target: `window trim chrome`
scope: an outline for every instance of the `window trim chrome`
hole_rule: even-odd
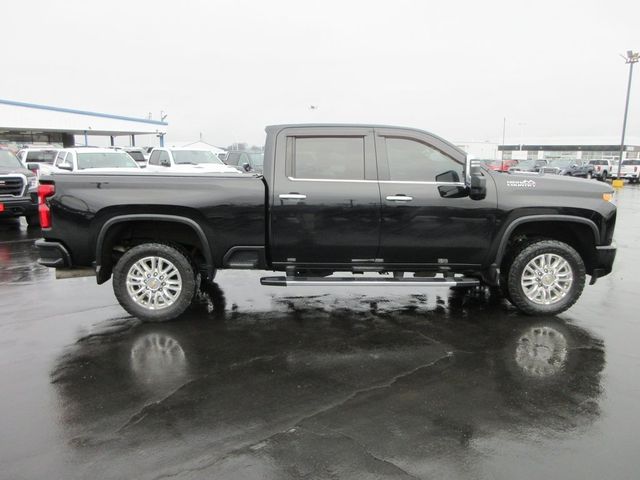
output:
[[[409,185],[413,184],[418,185],[440,185],[463,186],[467,185],[463,182],[448,182],[426,181],[404,181],[382,180],[363,180],[357,179],[352,180],[346,179],[321,179],[299,178],[288,176],[287,179],[294,182],[329,182],[352,183],[368,183],[391,184],[405,184]]]

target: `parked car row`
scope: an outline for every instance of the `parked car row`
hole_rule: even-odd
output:
[[[618,178],[618,163],[610,160],[592,160],[583,162],[575,159],[529,159],[527,160],[479,160],[491,170],[501,172],[531,172],[563,175],[590,179],[592,178],[604,181],[611,178]],[[638,183],[640,179],[640,160],[631,159],[623,161],[620,170],[620,178],[628,180],[632,183]]]

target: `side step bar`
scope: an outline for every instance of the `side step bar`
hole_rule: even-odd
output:
[[[441,277],[429,278],[416,277],[400,278],[394,278],[390,277],[382,278],[328,277],[298,277],[276,276],[274,277],[264,277],[260,280],[262,285],[269,286],[279,286],[281,287],[292,286],[401,286],[440,287],[472,287],[480,285],[480,281],[473,278],[459,277],[439,278]]]

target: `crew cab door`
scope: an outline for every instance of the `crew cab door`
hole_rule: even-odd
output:
[[[409,271],[411,266],[473,265],[483,264],[496,228],[496,213],[497,203],[495,185],[487,173],[487,194],[484,200],[473,200],[468,197],[464,181],[466,156],[438,138],[425,133],[398,129],[376,129],[376,144],[382,203],[381,245],[379,255],[386,264],[405,265]]]
[[[281,130],[276,137],[275,158],[270,205],[270,241],[272,263],[277,266],[288,265],[308,268],[333,266],[337,268],[374,263],[379,244],[380,222],[380,194],[377,178],[373,129],[336,127],[292,127]]]

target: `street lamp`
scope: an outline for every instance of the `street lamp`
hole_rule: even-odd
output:
[[[633,65],[640,60],[640,52],[626,51],[626,56],[620,55],[625,59],[625,63],[630,65],[627,91],[622,132],[622,136],[620,150],[620,158],[617,175],[618,185],[622,182],[620,175],[625,142],[625,135],[628,111],[631,85],[632,81]]]

